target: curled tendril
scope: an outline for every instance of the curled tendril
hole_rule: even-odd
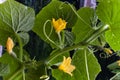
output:
[[[51,20],[46,20],[43,27],[43,32],[45,36],[47,39],[48,40],[53,44],[58,47],[60,46],[56,45],[56,43],[52,40],[51,40],[49,36],[51,35],[53,29],[52,27],[49,35],[47,35],[46,30],[46,24],[49,22],[51,22]]]
[[[66,1],[62,3],[59,7],[59,9],[62,9],[64,4],[68,4],[75,14],[79,19],[87,25],[91,27],[92,26],[88,24],[80,15],[76,12],[74,8],[69,2]]]
[[[79,19],[87,25],[90,26],[81,16],[77,13],[70,3],[68,3],[68,4],[76,15]]]

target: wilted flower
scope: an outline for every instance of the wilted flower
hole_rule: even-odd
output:
[[[55,28],[55,29],[57,33],[61,32],[62,30],[66,28],[66,25],[67,23],[64,19],[63,21],[60,17],[59,19],[55,21],[54,17],[52,20],[53,27]]]
[[[71,61],[72,61],[70,57],[66,58],[65,55],[63,61],[58,68],[66,73],[67,73],[72,76],[72,75],[71,71],[72,73],[75,68],[75,66],[73,65],[71,65]]]
[[[6,45],[7,52],[11,54],[12,52],[13,46],[14,48],[14,43],[12,39],[9,37],[8,37]]]
[[[106,52],[108,54],[112,54],[113,52],[108,48],[104,48],[104,52]]]
[[[120,65],[120,60],[117,61],[118,65],[119,67]]]

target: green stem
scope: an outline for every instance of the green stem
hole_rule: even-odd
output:
[[[90,80],[89,72],[88,67],[87,58],[87,54],[85,49],[85,63],[87,76],[88,80]]]
[[[58,33],[56,34],[58,34],[59,42],[59,48],[62,49],[63,47],[63,42],[62,41],[60,32]]]
[[[16,32],[16,36],[18,40],[20,50],[19,51],[19,57],[21,62],[22,62],[23,54],[23,47],[22,42],[20,37]]]
[[[89,36],[86,38],[81,42],[75,45],[69,47],[63,48],[65,49],[58,50],[53,53],[54,54],[50,56],[47,60],[46,64],[51,64],[49,63],[60,55],[65,54],[63,53],[67,52],[71,50],[75,50],[74,49],[86,46],[96,38],[100,36],[100,34],[104,33],[105,31],[109,29],[109,25],[106,25],[102,27],[95,31]]]
[[[53,44],[58,47],[60,46],[56,45],[56,43],[52,40],[50,38],[47,34],[46,31],[46,27],[47,23],[51,21],[52,20],[46,20],[46,22],[44,24],[43,28],[43,32],[45,36],[47,39],[48,40]],[[50,34],[51,34],[51,33],[50,32]]]
[[[62,31],[62,41],[64,47],[65,39],[65,31]]]
[[[16,36],[18,40],[20,50],[19,51],[19,58],[22,63],[23,61],[23,48],[22,41],[19,35],[16,33]],[[22,73],[23,76],[23,80],[25,80],[25,78],[24,67]]]
[[[100,36],[100,34],[101,34],[108,30],[110,26],[107,24],[105,25],[97,30],[96,30],[89,36],[85,39],[84,40],[83,42],[88,43],[92,42],[93,40]]]
[[[23,80],[25,80],[25,74],[24,67],[22,72],[23,76]]]
[[[19,75],[17,74],[19,74],[22,72],[23,68],[23,66],[22,68],[16,71],[8,80],[14,80],[15,77]]]

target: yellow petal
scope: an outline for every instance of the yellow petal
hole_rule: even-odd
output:
[[[62,31],[62,30],[66,28],[66,25],[67,23],[64,19],[63,21],[60,17],[59,19],[55,21],[54,17],[52,20],[52,22],[53,26],[56,32],[58,33]]]
[[[9,37],[8,37],[6,45],[7,52],[10,53],[11,53],[14,46],[13,40]]]
[[[67,73],[72,76],[72,72],[75,70],[75,66],[71,64],[72,59],[70,57],[66,58],[64,55],[63,60],[63,61],[58,68],[59,69],[65,72],[66,73]]]

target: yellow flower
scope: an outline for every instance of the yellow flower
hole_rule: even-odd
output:
[[[65,55],[63,61],[58,68],[59,69],[65,72],[66,73],[67,73],[72,76],[72,75],[71,71],[72,73],[75,68],[75,66],[71,65],[71,58],[70,57],[66,58]]]
[[[62,30],[66,28],[66,25],[67,23],[64,19],[63,21],[60,17],[59,19],[55,21],[55,19],[53,17],[52,22],[53,26],[57,33],[61,32]]]
[[[11,54],[12,52],[13,46],[14,48],[14,43],[12,39],[9,37],[8,37],[6,45],[7,52]]]

